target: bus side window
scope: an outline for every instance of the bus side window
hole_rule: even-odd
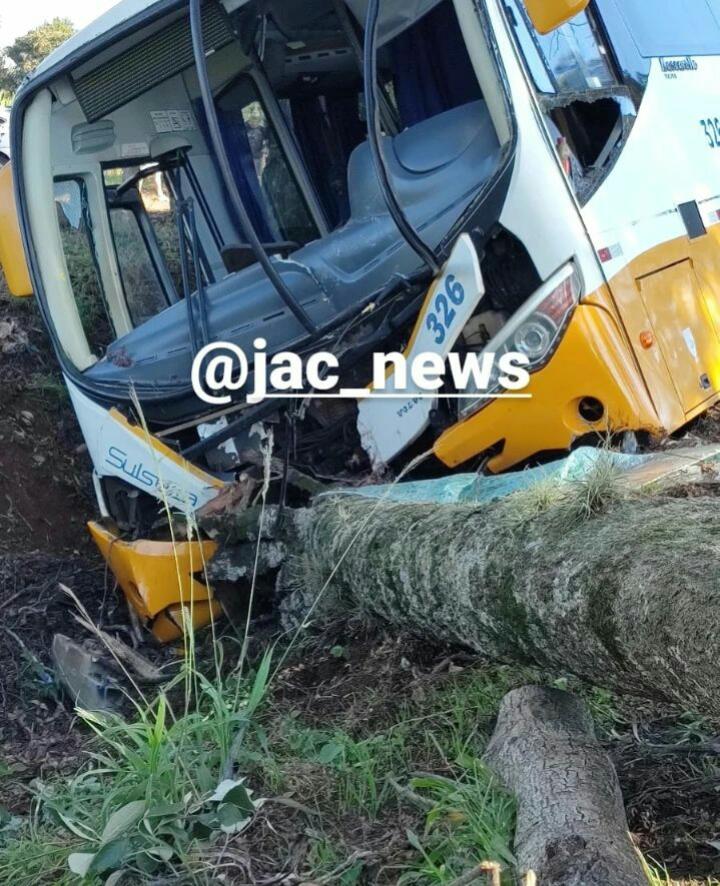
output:
[[[637,107],[639,107],[647,85],[650,69],[650,60],[641,55],[622,15],[618,7],[618,0],[595,0],[601,18],[625,81],[629,88]]]
[[[80,319],[90,349],[97,358],[101,358],[115,338],[115,334],[104,294],[98,267],[84,181],[79,178],[56,180],[54,187],[54,196],[60,233],[70,282],[74,293]]]
[[[591,12],[583,12],[567,24],[546,35],[541,35],[532,27],[521,0],[509,0],[507,8],[522,53],[525,58],[548,123],[548,129],[562,165],[581,202],[586,202],[609,170],[627,133],[628,123],[634,119],[636,112],[629,89],[621,83],[615,69],[613,58],[602,32]]]

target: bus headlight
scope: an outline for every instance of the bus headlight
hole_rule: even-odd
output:
[[[548,325],[539,320],[534,320],[523,325],[514,336],[514,342],[515,350],[525,355],[533,363],[542,358],[551,346],[553,334]]]
[[[553,355],[582,296],[583,284],[579,271],[573,262],[569,262],[547,281],[508,322],[488,344],[482,353],[496,353],[495,368],[487,391],[477,391],[483,398],[474,401],[467,400],[461,416],[466,417],[489,403],[492,395],[499,391],[499,375],[498,360],[504,353],[517,352],[524,354],[530,361],[528,369],[531,373],[543,368]]]

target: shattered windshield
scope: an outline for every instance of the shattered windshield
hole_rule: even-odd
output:
[[[516,33],[538,89],[546,93],[584,91],[613,85],[615,80],[609,61],[607,51],[594,24],[586,12],[577,15],[571,21],[547,35],[540,34],[532,27],[521,0],[509,0],[509,8]]]

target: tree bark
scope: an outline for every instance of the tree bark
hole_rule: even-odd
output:
[[[619,783],[612,763],[595,738],[592,720],[584,704],[577,698],[567,693],[547,688],[529,686],[507,694],[502,703],[496,728],[486,754],[486,761],[518,801],[518,818],[515,842],[515,853],[521,871],[533,871],[542,886],[647,886],[648,882],[630,838]]]
[[[288,557],[277,580],[288,612],[319,612],[341,608],[373,614],[395,626],[433,639],[461,644],[489,657],[513,663],[529,663],[573,674],[617,691],[677,701],[702,714],[720,717],[719,671],[720,651],[720,546],[718,499],[639,496],[620,500],[586,520],[562,504],[524,518],[516,495],[490,506],[384,503],[353,496],[323,497],[297,520],[296,536],[286,541]],[[327,585],[319,606],[315,597]]]

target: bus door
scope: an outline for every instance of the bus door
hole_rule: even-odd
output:
[[[703,0],[689,0],[681,6],[663,1],[661,10],[643,0],[596,0],[591,7],[605,51],[637,112],[625,137],[610,159],[607,173],[583,206],[583,214],[611,292],[660,417],[667,428],[677,428],[700,412],[720,390],[720,286],[717,229],[720,206],[720,148],[712,152],[701,121],[706,120],[720,70],[720,11]]]

